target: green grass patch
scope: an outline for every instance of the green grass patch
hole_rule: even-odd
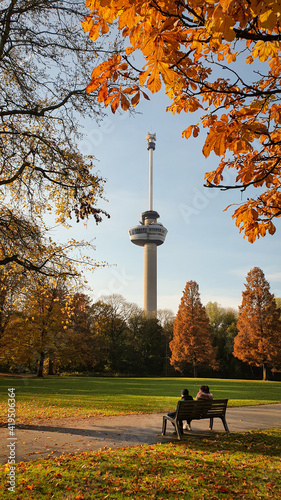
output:
[[[201,438],[185,438],[182,442],[139,446],[130,448],[102,450],[95,452],[63,455],[59,457],[28,463],[22,462],[16,465],[16,485],[15,492],[7,492],[7,468],[1,471],[0,498],[48,500],[53,498],[57,500],[122,499],[174,499],[179,500],[256,499],[260,498],[275,499],[280,498],[281,484],[281,429],[225,435],[219,434]]]
[[[236,380],[176,378],[105,378],[83,377],[47,377],[43,379],[23,377],[1,377],[0,382],[0,409],[1,421],[6,423],[7,407],[7,392],[9,387],[15,388],[16,398],[16,411],[17,423],[47,418],[86,418],[94,416],[105,416],[122,414],[167,412],[174,408],[179,397],[182,388],[188,388],[191,395],[195,397],[201,384],[208,384],[216,399],[223,398],[229,398],[229,406],[239,406],[274,403],[281,402],[281,382],[271,382]]]

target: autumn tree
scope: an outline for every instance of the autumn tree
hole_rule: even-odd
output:
[[[125,47],[94,67],[88,89],[89,93],[98,91],[98,100],[111,108],[114,113],[119,106],[124,110],[137,106],[142,96],[148,98],[143,89],[155,93],[163,87],[172,104],[166,109],[174,113],[196,113],[195,123],[186,127],[182,134],[184,138],[197,137],[203,128],[207,132],[203,152],[205,158],[213,153],[219,157],[217,169],[205,174],[206,186],[214,188],[247,190],[247,196],[234,211],[233,216],[237,225],[251,243],[267,233],[272,235],[275,231],[274,220],[281,216],[280,169],[281,148],[280,133],[281,114],[280,55],[281,45],[280,0],[195,0],[101,0],[86,0],[90,12],[82,26],[94,42],[100,37],[106,44],[106,37],[117,29],[121,32]],[[225,182],[228,170],[234,174],[232,182]],[[143,57],[135,57],[140,52]]]
[[[33,370],[37,369],[37,376],[43,377],[44,363],[48,363],[50,372],[52,375],[52,366],[60,351],[64,346],[67,340],[66,333],[66,325],[72,315],[72,311],[68,309],[68,289],[64,279],[56,278],[56,279],[43,276],[38,276],[36,281],[30,282],[21,301],[17,314],[13,314],[13,320],[4,338],[4,348],[13,365],[25,365]]]
[[[104,182],[98,173],[94,171],[93,158],[85,156],[79,149],[78,142],[82,135],[77,120],[86,113],[99,120],[100,111],[96,93],[86,94],[87,67],[93,54],[93,46],[80,28],[86,9],[84,0],[6,0],[0,4],[0,154],[0,225],[4,240],[0,248],[0,266],[15,262],[25,268],[41,272],[55,255],[58,262],[62,248],[58,245],[42,243],[45,235],[44,215],[52,215],[52,223],[69,225],[72,218],[78,222],[93,216],[97,224],[106,213],[97,206],[103,196]],[[94,48],[97,58],[99,49],[97,43]]]
[[[61,368],[67,371],[93,371],[95,367],[100,361],[100,357],[99,353],[100,345],[97,339],[98,336],[95,328],[91,311],[92,306],[92,302],[91,298],[81,291],[70,295],[65,306],[68,312],[64,321],[64,327],[66,335],[66,341],[63,349],[60,350],[59,357],[59,364]],[[105,340],[103,339],[101,343]]]
[[[281,331],[280,314],[275,301],[274,295],[270,293],[270,286],[266,279],[263,272],[260,268],[254,267],[248,274],[246,278],[245,290],[242,294],[242,303],[239,308],[237,328],[238,332],[234,342],[234,355],[241,360],[253,366],[261,366],[263,370],[263,380],[267,380],[267,369],[270,368],[275,370],[281,368],[280,360],[281,358]]]
[[[3,336],[12,315],[19,301],[19,299],[26,283],[26,280],[18,266],[14,265],[10,265],[0,269],[0,346],[1,344],[1,340]]]
[[[98,264],[89,256],[85,254],[85,250],[90,253],[95,249],[91,242],[79,241],[72,239],[65,243],[60,244],[53,241],[43,223],[39,226],[35,221],[22,215],[17,215],[16,210],[7,209],[5,214],[0,214],[0,230],[1,234],[0,243],[0,253],[1,257],[0,266],[11,268],[16,267],[18,273],[26,277],[26,271],[29,271],[29,280],[32,282],[37,273],[47,276],[56,276],[74,278],[78,280],[81,276],[81,267],[92,269],[97,265],[104,266],[104,261]]]
[[[16,327],[15,324],[15,320],[21,313],[21,309],[20,305],[28,281],[26,276],[22,274],[21,268],[15,264],[10,264],[1,268],[0,269],[0,364],[5,368],[9,366],[9,363],[7,354],[13,345],[15,336],[14,333]]]
[[[280,312],[281,314],[281,299],[280,297],[276,297],[275,299],[276,301],[276,305]]]
[[[215,369],[218,367],[215,359],[216,352],[212,345],[210,333],[209,321],[204,307],[201,302],[198,284],[193,281],[186,282],[186,284],[176,318],[173,333],[173,339],[170,343],[170,347],[172,355],[170,362],[178,371],[183,372],[186,368],[187,364],[192,366],[194,377],[197,377],[198,367],[202,365],[206,364]]]
[[[19,292],[9,295],[7,287],[3,287],[3,299],[0,292],[0,298],[3,305],[3,314],[0,318],[4,333],[0,339],[0,362],[3,369],[37,371],[40,378],[46,370],[49,375],[63,371],[71,372],[75,371],[102,374],[117,374],[144,376],[163,376],[165,371],[167,333],[165,327],[170,331],[171,311],[163,311],[162,318],[163,328],[156,318],[146,318],[142,310],[134,304],[128,302],[120,295],[105,296],[93,303],[91,298],[76,287],[76,282],[65,276],[61,278],[37,275],[37,279],[33,281],[29,279],[24,285],[21,297]],[[4,296],[8,294],[5,303]],[[7,273],[7,267],[3,270]]]

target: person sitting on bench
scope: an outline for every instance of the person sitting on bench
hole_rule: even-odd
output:
[[[201,385],[198,393],[196,396],[196,400],[201,399],[203,399],[208,400],[213,399],[213,395],[214,394],[210,393],[209,386],[205,385]]]
[[[188,400],[193,400],[193,398],[189,393],[188,389],[182,389],[181,392],[181,401]],[[179,421],[179,428],[182,435],[183,433],[183,422],[181,421]],[[170,417],[173,418],[174,418],[176,414],[176,411],[166,414]],[[187,422],[187,424],[189,428],[188,430],[190,430],[190,422]],[[176,435],[176,430],[175,433]]]

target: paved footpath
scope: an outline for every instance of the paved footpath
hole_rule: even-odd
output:
[[[23,424],[18,426],[15,433],[16,461],[27,461],[44,458],[51,454],[51,456],[58,456],[64,453],[96,450],[102,448],[114,448],[139,445],[144,443],[151,444],[168,442],[178,440],[173,434],[173,427],[168,423],[166,436],[161,436],[163,412],[159,414],[129,415],[85,419],[41,420],[33,424]],[[227,408],[226,418],[230,432],[242,432],[257,429],[268,429],[274,427],[281,427],[281,404],[275,404],[237,408]],[[188,442],[188,439],[208,434],[208,420],[192,421],[192,432],[186,432],[184,436],[184,442]],[[10,443],[7,427],[0,427],[0,462],[5,463],[9,454],[8,442]],[[220,419],[214,419],[214,432],[225,432]]]

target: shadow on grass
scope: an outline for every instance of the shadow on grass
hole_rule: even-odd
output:
[[[26,443],[30,443],[30,447],[25,448],[31,450],[33,441],[39,436],[44,438],[44,434],[47,438],[52,433],[56,442],[57,450],[62,447],[65,451],[65,447],[69,446],[70,452],[72,444],[77,442],[79,438],[86,438],[89,444],[92,442],[92,448],[95,449],[107,445],[113,448],[127,447],[145,444],[155,444],[160,441],[157,437],[156,433],[152,430],[148,431],[146,427],[134,426],[128,426],[124,425],[121,427],[103,424],[102,429],[100,425],[96,428],[84,428],[64,426],[57,426],[34,424],[18,424],[16,429],[18,434],[18,439],[24,439]],[[20,431],[28,431],[24,438],[20,437]],[[2,428],[8,425],[0,425]]]
[[[266,431],[260,431],[258,430],[241,433],[236,432],[236,433],[225,434],[224,432],[220,433],[214,433],[211,431],[198,431],[185,433],[180,442],[175,436],[167,435],[162,437],[162,443],[174,443],[172,444],[191,448],[198,451],[213,452],[217,451],[231,453],[240,453],[261,454],[274,457],[276,456],[281,457],[281,429],[270,429]]]

